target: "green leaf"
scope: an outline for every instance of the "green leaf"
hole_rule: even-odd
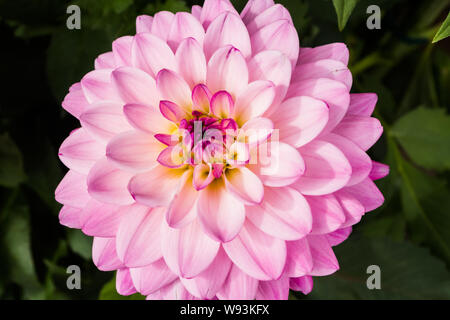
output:
[[[427,168],[439,170],[450,169],[450,150],[449,146],[450,136],[450,117],[446,114],[444,109],[432,109],[418,108],[399,119],[392,128],[391,133],[400,143],[414,162],[417,164]]]
[[[433,43],[435,43],[448,37],[449,35],[450,37],[450,12],[449,12],[446,19],[445,20],[436,34],[432,42]]]
[[[12,140],[7,133],[0,135],[0,186],[11,187],[15,187],[25,180],[25,174],[23,169],[23,165],[22,156],[20,151],[16,145]]]
[[[23,298],[28,299],[44,299],[44,292],[43,288],[39,282],[35,270],[35,264],[32,256],[30,236],[30,221],[28,207],[20,205],[15,205],[10,208],[6,218],[2,223],[0,231],[0,261],[9,263],[3,263],[0,267],[0,273],[2,277],[6,277],[7,281],[11,281],[20,285],[23,291]]]
[[[116,286],[116,279],[114,276],[113,279],[106,283],[101,290],[99,295],[99,299],[102,300],[145,300],[145,296],[142,295],[138,293],[128,296],[123,296],[117,293]]]
[[[359,0],[333,0],[333,4],[337,15],[339,30],[342,31],[345,27],[351,14],[355,7],[358,1]]]
[[[87,236],[79,230],[75,229],[69,229],[67,230],[68,234],[68,242],[71,249],[82,257],[87,260],[91,258],[92,252],[92,237]]]
[[[340,270],[331,276],[314,278],[315,286],[310,298],[323,299],[450,299],[450,275],[443,262],[432,256],[428,250],[405,242],[397,242],[386,239],[369,239],[354,236],[334,249],[340,264]],[[368,290],[367,285],[367,279],[371,275],[367,273],[367,266],[378,265],[381,271],[381,290]]]

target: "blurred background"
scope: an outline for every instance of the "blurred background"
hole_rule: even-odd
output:
[[[450,0],[413,1],[409,0],[278,0],[290,10],[303,47],[320,45],[332,42],[346,42],[351,52],[350,67],[354,77],[353,92],[376,92],[380,98],[374,116],[382,121],[386,133],[370,152],[372,159],[390,164],[391,174],[377,183],[386,198],[385,204],[376,211],[366,214],[349,239],[334,250],[342,268],[332,276],[314,279],[314,290],[309,296],[291,293],[291,299],[450,299],[450,115],[450,38],[439,40],[450,32],[449,10]],[[139,295],[121,297],[115,294],[114,272],[99,272],[91,261],[91,239],[78,231],[61,226],[58,221],[59,204],[54,201],[54,190],[67,170],[57,158],[57,150],[70,131],[79,126],[75,118],[64,111],[60,105],[71,84],[79,81],[84,74],[93,69],[94,58],[99,54],[111,50],[111,42],[119,36],[135,33],[135,16],[163,11],[188,11],[193,4],[202,4],[202,0],[0,0],[0,67],[2,78],[0,101],[0,299],[142,299]],[[66,9],[71,3],[81,7],[81,30],[67,30],[66,25]],[[381,30],[369,30],[366,26],[368,6],[374,4],[381,8]],[[68,265],[79,265],[81,269],[81,290],[67,290]],[[381,290],[367,290],[367,268],[377,264],[381,270]],[[243,8],[245,0],[231,0],[239,10]]]

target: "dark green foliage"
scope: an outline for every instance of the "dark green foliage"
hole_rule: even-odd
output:
[[[382,207],[364,216],[349,239],[335,249],[341,268],[335,275],[315,279],[315,288],[309,299],[450,299],[450,293],[450,172],[450,55],[448,1],[367,0],[351,1],[325,0],[279,0],[291,13],[303,47],[320,45],[331,42],[346,42],[351,52],[350,67],[354,77],[353,92],[377,92],[379,99],[375,115],[384,125],[385,135],[369,153],[373,159],[390,165],[391,175],[377,183],[387,200]],[[122,299],[115,291],[114,274],[97,271],[91,260],[91,237],[59,225],[57,214],[60,207],[54,200],[54,190],[66,171],[57,156],[58,147],[71,130],[77,127],[77,121],[59,106],[69,87],[92,69],[95,57],[110,49],[112,41],[118,37],[134,33],[135,16],[164,10],[188,12],[193,4],[201,4],[202,0],[42,0],[0,0],[0,34],[3,44],[0,53],[0,66],[4,80],[0,110],[0,299]],[[82,11],[82,30],[67,30],[66,24],[68,4],[78,4]],[[82,290],[68,290],[66,267],[79,264],[82,271]],[[367,30],[367,5],[380,5],[382,15],[381,30]],[[366,286],[368,265],[378,265],[381,269],[381,290],[368,290]],[[245,4],[245,0],[232,0],[240,11]],[[296,293],[291,298],[304,299],[303,295]],[[125,299],[142,299],[138,294]]]

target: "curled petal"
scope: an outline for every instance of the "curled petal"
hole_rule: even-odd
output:
[[[198,216],[205,232],[213,239],[220,242],[228,242],[235,238],[241,229],[245,219],[245,209],[243,203],[232,195],[226,190],[224,182],[220,179],[208,185],[208,187],[201,191],[198,201]]]
[[[144,267],[130,269],[131,277],[135,286],[137,291],[144,295],[148,295],[153,293],[157,291],[176,280],[179,277],[169,269],[163,258],[162,258]]]
[[[209,61],[208,65],[207,80],[208,88],[214,93],[221,90],[224,90],[230,93],[235,97],[239,96],[243,90],[247,87],[249,75],[245,58],[239,50],[234,47],[228,45],[216,51]]]
[[[161,246],[161,233],[160,235],[161,226],[164,220],[164,214],[165,210],[162,208],[152,209],[136,204],[131,207],[127,211],[120,222],[116,237],[116,246],[117,254],[121,261],[128,267],[142,267],[152,263],[158,260],[162,257]]]
[[[227,0],[205,0],[203,7],[199,16],[199,19],[203,25],[206,31],[207,30],[211,22],[220,15],[225,12],[228,11],[238,14],[231,3]]]
[[[216,117],[224,119],[229,118],[232,113],[233,113],[234,109],[234,102],[232,96],[226,91],[220,91],[213,95],[211,99],[211,111]]]
[[[375,161],[372,161],[372,169],[369,176],[371,178],[369,179],[376,180],[381,179],[387,176],[388,175],[390,170],[389,166]]]
[[[171,132],[176,128],[175,124],[168,120],[161,114],[160,110],[150,106],[139,104],[128,104],[123,107],[123,112],[126,118],[131,125],[135,128],[143,132],[150,134],[166,133]]]
[[[302,276],[304,277],[292,278],[291,277],[290,281],[289,285],[292,290],[296,291],[300,291],[305,295],[309,294],[312,290],[313,286],[313,278],[310,276]]]
[[[207,114],[210,110],[210,103],[212,96],[212,94],[208,88],[208,87],[202,84],[200,84],[195,86],[192,92],[192,99],[194,106],[194,110],[196,110]]]
[[[256,17],[267,9],[275,5],[273,0],[249,0],[243,10],[241,14],[241,17],[245,23],[247,25],[251,23]]]
[[[61,161],[69,168],[83,174],[87,174],[94,164],[98,160],[104,156],[104,146],[91,137],[84,128],[72,132],[72,134],[68,136],[61,146],[58,153]]]
[[[302,177],[292,185],[293,187],[305,195],[322,195],[331,193],[340,189],[345,186],[351,177],[352,171],[351,165],[342,152],[332,144],[321,140],[315,140],[299,149],[304,160],[306,169]]]
[[[107,158],[126,170],[129,170],[138,172],[151,169],[157,165],[156,159],[164,147],[151,135],[135,131],[131,131],[119,135],[112,139],[107,146],[106,153]]]
[[[220,243],[215,241],[210,238],[203,232],[201,227],[196,219],[191,224],[181,229],[173,229],[167,226],[162,231],[162,248],[164,259],[171,270],[176,274],[184,278],[191,278],[195,277],[208,268],[215,258],[220,247]]]
[[[286,243],[287,249],[288,254],[287,255],[285,272],[287,276],[291,277],[300,277],[310,273],[313,268],[313,260],[308,242],[306,238],[304,238],[294,241],[289,241]]]
[[[99,270],[104,271],[111,271],[119,269],[124,267],[124,265],[117,255],[116,250],[116,243],[115,238],[108,238],[94,237],[92,248],[92,260]]]
[[[132,177],[132,173],[126,172],[121,170],[111,163],[111,161],[105,159],[97,162],[95,166],[90,171],[87,178],[87,182],[89,194],[98,201],[111,204],[122,205],[127,205],[133,203],[133,199],[127,189],[128,183]]]
[[[251,300],[255,299],[256,294],[258,287],[259,281],[240,270],[234,263],[231,267],[229,274],[222,287],[217,293],[217,297],[222,300]]]
[[[65,97],[62,103],[62,107],[68,112],[77,118],[84,112],[89,105],[89,103],[86,99],[80,83],[76,83],[70,87],[69,92]]]
[[[323,101],[306,96],[301,96],[289,99],[283,102],[271,118],[273,119],[275,128],[279,129],[280,139],[285,142],[295,147],[300,147],[308,143],[317,137],[323,130],[328,122],[329,116],[329,111],[327,106]]]
[[[312,220],[310,207],[304,197],[298,192],[291,188],[286,187],[282,188],[266,188],[264,192],[264,199],[259,206],[246,206],[247,217],[253,224],[266,233],[276,238],[287,240],[296,240],[302,238],[310,232],[312,227]]]
[[[198,41],[193,38],[185,38],[180,44],[176,52],[176,58],[178,65],[178,69],[180,74],[185,80],[191,88],[198,84],[206,83],[207,64],[205,56],[203,52],[202,45]]]
[[[183,227],[192,221],[196,217],[196,213],[197,209],[195,205],[198,197],[198,193],[193,186],[192,170],[190,170],[185,172],[180,180],[175,196],[167,210],[166,216],[166,220],[169,226],[173,228],[179,228]]]
[[[192,110],[192,106],[191,91],[189,85],[176,73],[167,69],[163,69],[158,73],[156,82],[157,86],[162,98],[166,100],[170,101],[178,105],[184,110],[189,112]]]
[[[370,117],[374,110],[376,104],[378,100],[378,96],[374,93],[360,93],[358,94],[351,94],[350,96],[351,98],[349,107],[348,112],[349,115],[362,116],[366,116]]]
[[[162,40],[153,34],[147,33],[139,33],[134,38],[131,51],[132,53],[132,58],[133,66],[145,71],[152,77],[156,77],[159,71],[163,69],[167,69],[176,70],[177,63],[176,62],[175,56],[170,47]],[[155,15],[154,23],[152,26],[152,30],[155,26],[155,21],[159,16]]]
[[[130,270],[127,268],[123,268],[118,270],[117,269],[116,280],[116,288],[117,292],[121,295],[127,296],[136,293],[136,290],[133,284],[130,274]]]
[[[81,229],[82,225],[81,221],[80,220],[82,209],[78,208],[76,208],[66,205],[64,205],[61,209],[59,213],[59,223],[70,228],[72,228]]]
[[[366,151],[372,147],[378,140],[382,134],[383,128],[379,120],[375,118],[370,117],[366,117],[356,116],[347,115],[339,124],[333,131],[335,133],[347,138],[352,141],[362,149],[362,150]]]
[[[279,20],[265,26],[256,32],[251,37],[252,49],[255,54],[266,50],[278,50],[287,56],[291,62],[293,68],[295,67],[298,58],[300,45],[297,32],[291,20]]]
[[[153,21],[153,17],[151,16],[145,15],[141,15],[136,18],[136,33],[140,33],[145,32],[150,33],[151,31]]]
[[[259,280],[274,280],[280,277],[284,268],[286,259],[286,246],[285,241],[274,238],[261,231],[255,226],[247,220],[239,235],[231,241],[223,244],[223,247],[231,260],[236,265],[247,274]]]
[[[202,48],[205,35],[205,32],[202,26],[198,20],[194,16],[189,13],[185,12],[176,13],[171,25],[167,42],[175,52],[178,46],[184,39],[189,38],[193,38],[199,43]]]
[[[237,14],[229,11],[227,11],[216,17],[209,26],[206,32],[204,43],[204,48],[207,59],[209,59],[217,49],[221,48],[227,45],[231,45],[239,50],[245,58],[248,58],[252,52],[250,38],[247,30],[243,22]]]
[[[116,67],[125,66],[131,66],[131,48],[133,40],[133,36],[124,36],[119,38],[112,43],[113,57],[114,55],[115,65]]]
[[[199,164],[195,166],[193,174],[193,184],[194,188],[198,191],[202,190],[208,186],[214,179],[213,171],[209,165],[205,164]]]
[[[224,177],[227,190],[240,199],[245,203],[252,204],[260,204],[264,196],[264,187],[260,179],[251,171],[245,167],[237,167],[239,168],[230,169],[226,170]]]
[[[159,100],[158,93],[156,89],[156,84],[154,79],[142,70],[132,67],[122,67],[112,71],[112,82],[124,102],[129,103],[135,103],[156,106]]]
[[[179,180],[185,171],[181,169],[172,169],[161,166],[157,166],[149,171],[135,176],[131,179],[128,185],[128,190],[136,201],[137,202],[150,207],[157,207],[168,206],[172,200],[176,190]]]
[[[324,276],[329,275],[335,272],[339,269],[339,265],[336,257],[325,235],[317,235],[315,236],[311,235],[307,237],[313,261],[313,268],[309,275],[314,276]]]
[[[353,186],[346,187],[345,190],[348,193],[354,196],[364,207],[366,212],[372,211],[381,206],[384,202],[384,197],[375,184],[370,178],[367,178],[360,183]]]

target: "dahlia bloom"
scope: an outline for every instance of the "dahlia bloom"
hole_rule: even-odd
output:
[[[385,199],[372,181],[386,176],[389,167],[371,160],[366,152],[382,135],[381,123],[371,116],[377,100],[376,94],[350,94],[352,76],[347,67],[349,52],[343,43],[335,43],[314,48],[300,48],[298,36],[288,10],[270,0],[250,0],[240,15],[228,0],[206,0],[203,7],[194,6],[191,13],[160,12],[152,16],[138,16],[136,23],[137,35],[121,37],[113,42],[112,51],[101,55],[95,60],[95,70],[86,74],[80,82],[73,85],[63,102],[63,107],[80,121],[81,127],[70,134],[59,150],[59,158],[70,169],[57,188],[54,197],[63,205],[59,217],[62,224],[93,236],[93,261],[101,271],[117,270],[117,291],[124,296],[138,292],[150,299],[288,299],[289,289],[310,293],[314,276],[330,275],[340,267],[332,248],[346,239],[364,214],[380,206]]]

